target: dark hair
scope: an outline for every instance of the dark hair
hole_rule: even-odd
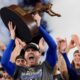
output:
[[[26,46],[25,47],[24,51],[25,51],[30,48],[33,48],[34,50],[39,51],[40,50],[38,45],[35,43],[32,42],[30,43]]]
[[[35,6],[36,4],[37,3],[42,1],[39,0],[23,0],[25,6],[26,5],[30,5]]]
[[[4,68],[2,67],[0,67],[0,71],[4,71]]]
[[[72,65],[75,70],[75,64],[73,60],[72,61]]]
[[[17,56],[15,60],[16,61],[18,59],[26,59],[24,58],[24,54],[25,52],[23,48],[20,53],[21,54]]]
[[[72,65],[75,70],[75,64],[73,60],[72,61]],[[79,53],[79,50],[75,50],[74,53],[74,54]]]
[[[79,53],[79,50],[75,50],[74,53],[75,55],[75,53]]]

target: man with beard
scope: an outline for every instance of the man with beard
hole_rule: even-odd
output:
[[[41,34],[47,43],[49,47],[47,52],[46,59],[43,63],[39,65],[38,62],[39,59],[41,54],[40,55],[40,50],[37,44],[33,43],[29,43],[25,49],[24,48],[25,53],[24,51],[24,57],[26,60],[28,65],[23,67],[24,66],[17,66],[10,62],[10,58],[15,42],[15,26],[13,29],[12,22],[9,22],[8,25],[10,30],[11,36],[11,40],[6,50],[5,50],[1,61],[2,65],[6,71],[7,71],[10,76],[14,77],[14,79],[19,80],[53,80],[53,69],[56,63],[57,58],[55,57],[57,57],[56,52],[56,47],[57,49],[56,44],[55,42],[52,38],[40,25],[41,17],[40,18],[39,14],[35,14],[34,17],[34,18],[37,22],[38,28]]]

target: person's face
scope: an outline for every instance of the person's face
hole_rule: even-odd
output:
[[[60,43],[60,47],[62,47],[64,44],[66,47],[66,41],[64,40],[63,39]]]
[[[32,48],[28,48],[25,52],[25,55],[24,56],[27,62],[28,66],[36,65],[38,62],[39,57],[40,59],[40,55],[39,51],[37,51]]]
[[[58,47],[58,48],[61,53],[64,49],[65,51],[67,47],[67,43],[66,40],[61,40],[60,42],[59,40]]]
[[[18,58],[20,59],[16,59],[15,63],[16,61],[16,65],[21,66],[26,66],[26,62],[25,59],[24,59]]]
[[[75,65],[80,65],[80,53],[75,53],[74,55],[74,59],[73,60]]]

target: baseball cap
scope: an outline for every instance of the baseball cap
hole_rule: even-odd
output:
[[[39,46],[35,43],[31,43],[33,42],[30,43],[26,46],[24,50],[26,51],[27,49],[32,48],[37,51],[39,51]]]
[[[15,60],[19,59],[23,59],[25,58],[21,55],[18,55]]]

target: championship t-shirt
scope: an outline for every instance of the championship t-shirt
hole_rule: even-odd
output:
[[[18,66],[17,65],[16,70],[13,77],[15,78],[13,79],[20,80],[53,80],[53,70],[47,62],[45,62],[41,65],[37,65],[30,67],[24,67]]]

